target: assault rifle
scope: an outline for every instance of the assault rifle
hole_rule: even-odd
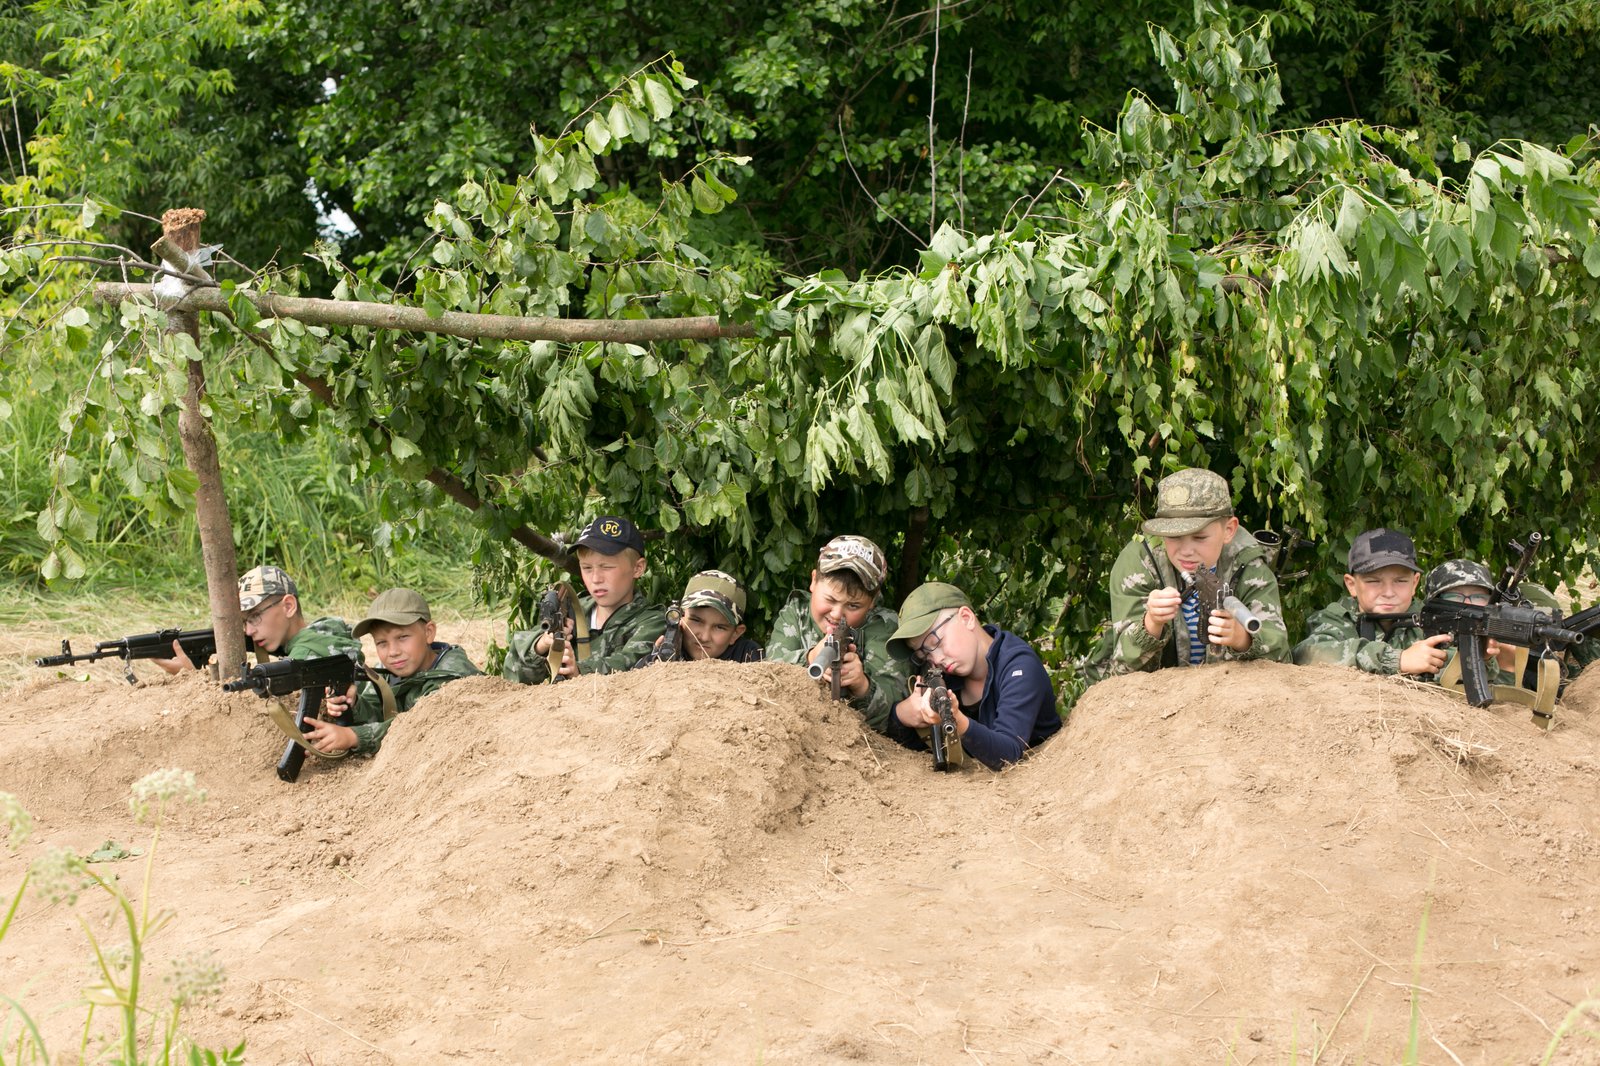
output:
[[[311,732],[326,693],[343,694],[353,685],[360,663],[355,653],[341,654],[302,660],[283,659],[248,667],[241,678],[222,685],[225,692],[253,691],[263,699],[300,692],[300,700],[293,718],[293,727],[301,734]],[[303,765],[308,744],[290,738],[276,767],[277,777],[286,782],[295,782]]]
[[[643,666],[659,662],[667,662],[683,658],[683,639],[681,625],[685,614],[681,604],[675,601],[669,605],[666,611],[666,626],[663,636],[639,662],[636,666]]]
[[[934,771],[954,771],[963,762],[963,754],[954,716],[952,695],[946,685],[943,671],[930,662],[925,668],[921,680],[922,686],[930,691],[930,706],[939,716],[939,722],[929,730],[929,736]]]
[[[1230,586],[1213,571],[1203,567],[1195,571],[1179,571],[1185,584],[1196,591],[1202,627],[1213,611],[1222,610],[1232,615],[1245,630],[1253,636],[1262,628],[1262,621],[1245,604],[1234,595]]]
[[[861,640],[859,631],[852,629],[842,620],[829,630],[822,643],[821,648],[807,668],[808,675],[814,680],[819,680],[831,670],[830,691],[831,699],[837,701],[842,695],[839,664],[851,646],[859,648]]]
[[[570,584],[561,582],[550,587],[539,601],[538,610],[541,632],[551,634],[552,642],[546,657],[552,683],[564,679],[560,670],[568,640],[566,633],[569,621],[574,620],[574,643],[582,643],[588,640],[587,620],[578,610],[577,597]],[[580,658],[575,648],[574,659]]]
[[[174,640],[193,663],[203,665],[215,654],[217,643],[213,628],[186,631],[170,628],[96,643],[94,652],[73,653],[69,640],[62,639],[60,654],[36,658],[36,667],[55,667],[118,657],[124,661],[124,676],[131,685],[138,682],[130,667],[133,660],[168,658],[174,656],[173,647]],[[255,650],[253,643],[247,635],[244,646],[247,652]]]
[[[1306,577],[1309,573],[1309,569],[1288,570],[1288,561],[1299,547],[1314,545],[1313,541],[1303,536],[1301,531],[1286,525],[1282,534],[1269,529],[1253,530],[1252,535],[1261,546],[1268,566],[1280,582]]]

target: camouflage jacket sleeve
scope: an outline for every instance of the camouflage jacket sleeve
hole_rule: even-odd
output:
[[[297,660],[320,658],[340,653],[353,652],[360,658],[364,658],[363,647],[359,639],[354,637],[349,627],[343,620],[335,618],[319,618],[306,626],[287,643],[283,650],[285,658]]]
[[[1168,577],[1152,565],[1153,554],[1162,549],[1137,537],[1122,550],[1112,568],[1110,579],[1111,628],[1108,638],[1111,643],[1111,658],[1106,665],[1108,674],[1150,671],[1160,668],[1163,650],[1171,632],[1153,638],[1143,625],[1146,598],[1153,590],[1169,585]]]
[[[766,661],[804,665],[811,648],[822,638],[822,634],[810,616],[807,597],[802,593],[795,593],[784,605],[773,624],[772,634],[765,648]]]
[[[1268,659],[1281,662],[1291,662],[1291,642],[1283,616],[1277,580],[1258,544],[1248,532],[1240,529],[1219,563],[1219,571],[1229,576],[1234,593],[1263,623],[1248,648],[1243,651],[1211,647],[1207,661]]]
[[[869,688],[865,695],[850,700],[850,705],[863,714],[867,724],[876,732],[887,733],[893,708],[908,693],[907,682],[910,666],[907,658],[890,650],[888,641],[899,625],[897,614],[880,605],[874,608],[863,626],[862,639],[864,646],[858,650],[862,657]]]
[[[502,669],[502,676],[511,681],[528,685],[543,683],[550,677],[550,669],[546,658],[534,652],[533,645],[542,634],[541,630],[512,631],[508,637],[508,646]]]
[[[605,674],[627,671],[651,651],[657,638],[664,633],[666,625],[665,611],[637,597],[611,617],[603,628],[597,641],[591,645],[590,654],[578,662],[579,674]],[[585,598],[585,609],[591,603]]]
[[[1401,647],[1382,639],[1361,638],[1353,599],[1348,597],[1333,603],[1312,615],[1308,621],[1308,636],[1293,649],[1293,661],[1300,665],[1331,664],[1352,667],[1373,674],[1393,675],[1399,672]]]

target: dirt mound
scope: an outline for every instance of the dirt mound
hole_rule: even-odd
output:
[[[156,947],[162,957],[214,949],[231,972],[224,997],[195,1016],[197,1034],[215,1046],[248,1038],[253,1062],[607,1061],[982,1062],[1396,1061],[1405,1054],[1415,999],[1422,1061],[1497,1062],[1535,1060],[1572,1005],[1599,991],[1600,674],[1574,684],[1554,733],[1538,732],[1518,708],[1475,710],[1434,689],[1342,671],[1249,664],[1112,679],[1088,693],[1059,737],[1014,770],[933,774],[926,759],[865,733],[853,711],[823,702],[798,667],[708,663],[525,689],[489,677],[455,682],[405,716],[375,759],[310,765],[293,786],[271,773],[280,745],[253,696],[226,697],[196,675],[133,689],[114,681],[43,681],[12,689],[0,717],[0,789],[16,792],[40,821],[26,852],[135,838],[122,804],[129,782],[162,765],[193,768],[213,795],[163,834],[155,897],[180,913]],[[65,1003],[86,980],[85,953],[69,912],[31,902],[0,948],[0,990],[32,978],[29,1002]],[[1568,1041],[1556,1061],[1600,1063],[1600,1044]]]

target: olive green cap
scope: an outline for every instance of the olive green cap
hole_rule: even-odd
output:
[[[1143,533],[1155,537],[1178,537],[1197,533],[1213,521],[1229,518],[1234,514],[1228,482],[1218,474],[1199,468],[1188,468],[1176,472],[1162,479],[1158,486],[1156,516],[1143,523]]]
[[[420,621],[431,621],[431,613],[426,600],[421,594],[406,588],[395,588],[383,592],[372,601],[366,617],[353,628],[354,637],[360,638],[377,626],[383,624],[403,626]]]
[[[900,624],[888,640],[889,644],[901,643],[910,652],[910,642],[923,636],[937,623],[940,614],[952,608],[971,607],[965,592],[953,585],[939,582],[929,582],[920,586],[907,596],[899,611]]]

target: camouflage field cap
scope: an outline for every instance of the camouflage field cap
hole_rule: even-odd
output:
[[[1480,563],[1463,559],[1446,561],[1435,568],[1427,576],[1424,597],[1430,599],[1444,592],[1463,587],[1476,586],[1491,590],[1495,587],[1495,581],[1487,567]]]
[[[1212,521],[1233,517],[1233,510],[1228,482],[1218,474],[1199,468],[1188,468],[1164,477],[1158,485],[1156,515],[1143,523],[1143,533],[1156,537],[1177,537],[1197,533]]]
[[[240,611],[248,613],[269,599],[285,595],[297,595],[295,583],[284,570],[271,564],[252,568],[239,579],[238,588]]]
[[[372,601],[366,617],[353,628],[354,637],[360,638],[381,624],[404,626],[420,621],[431,621],[430,609],[424,597],[413,590],[405,588],[395,588],[383,592]]]
[[[740,624],[746,604],[746,594],[744,588],[736,578],[720,570],[706,570],[698,573],[687,582],[680,604],[685,609],[696,606],[713,606],[733,625]]]
[[[920,586],[907,596],[898,613],[900,624],[888,641],[888,645],[900,644],[910,651],[910,643],[921,638],[933,628],[942,613],[953,608],[970,607],[970,601],[964,592],[954,585],[938,582],[929,582]]]
[[[616,555],[625,549],[631,548],[640,555],[644,555],[644,542],[641,534],[633,522],[624,517],[607,515],[595,518],[580,533],[575,546],[591,549],[605,555]]]
[[[1415,545],[1411,538],[1403,533],[1385,528],[1378,528],[1361,533],[1353,543],[1347,557],[1347,572],[1356,575],[1373,572],[1391,565],[1398,565],[1417,573],[1421,572],[1417,559]]]
[[[832,539],[820,551],[818,561],[818,573],[825,574],[847,570],[857,575],[867,592],[876,592],[883,585],[887,572],[886,558],[882,550],[868,538],[851,535],[842,535]]]

